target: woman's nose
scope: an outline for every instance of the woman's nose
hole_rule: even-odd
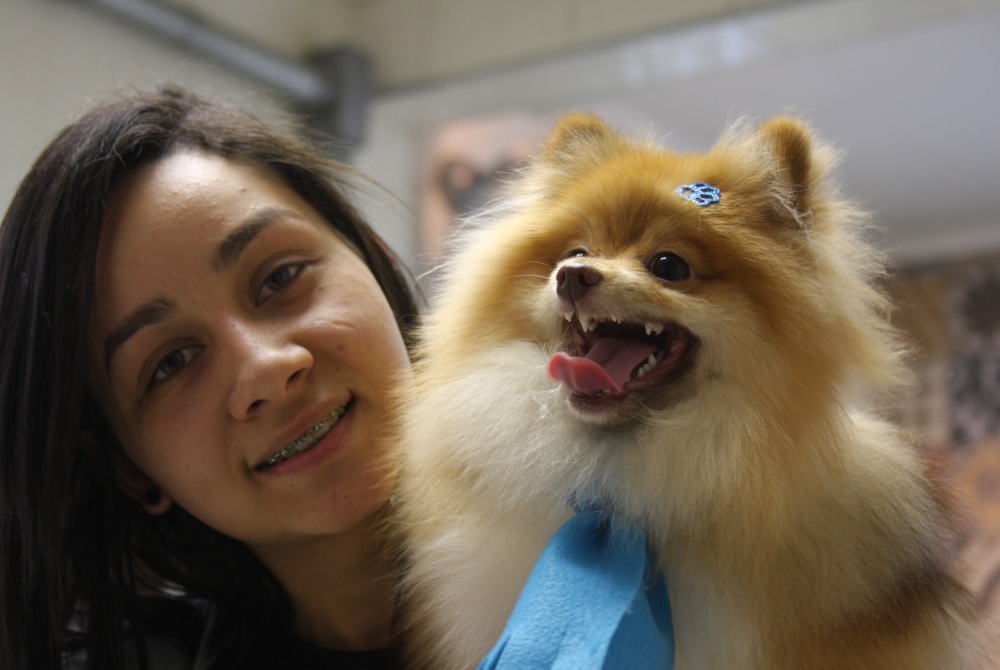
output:
[[[238,421],[250,418],[268,403],[282,401],[303,385],[313,364],[313,357],[308,349],[285,339],[274,333],[258,332],[250,328],[234,326],[231,345],[237,354],[230,359],[235,367],[234,383],[230,393],[229,411]]]

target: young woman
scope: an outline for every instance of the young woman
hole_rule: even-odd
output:
[[[391,389],[410,369],[403,336],[415,315],[414,301],[394,259],[344,196],[349,172],[251,118],[170,87],[97,108],[66,129],[42,154],[18,190],[0,228],[0,631],[0,668],[394,668],[392,556],[376,530],[395,482],[395,468],[380,444],[392,414]]]

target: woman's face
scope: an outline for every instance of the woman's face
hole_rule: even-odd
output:
[[[396,476],[381,444],[390,419],[392,385],[410,369],[405,347],[388,303],[365,263],[306,201],[265,170],[196,151],[179,151],[137,171],[117,190],[108,207],[97,256],[96,303],[91,329],[94,364],[90,382],[130,459],[164,494],[210,526],[251,546],[343,532],[375,512],[387,500]]]

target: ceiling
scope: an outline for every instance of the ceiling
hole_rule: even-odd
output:
[[[880,240],[901,263],[917,263],[942,257],[1000,249],[1000,2],[980,2],[961,10],[938,4],[936,11],[906,15],[916,2],[835,0],[697,26],[492,75],[384,98],[376,111],[382,122],[409,127],[415,134],[453,118],[514,108],[551,116],[569,108],[590,108],[624,129],[651,128],[675,149],[707,150],[729,121],[746,114],[758,120],[790,110],[808,119],[822,136],[844,152],[838,175],[846,192],[874,212],[885,233]]]

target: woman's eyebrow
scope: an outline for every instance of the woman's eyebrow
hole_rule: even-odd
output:
[[[290,210],[276,207],[269,207],[255,213],[231,231],[220,244],[217,250],[213,264],[216,270],[220,271],[232,265],[239,257],[242,252],[259,233],[277,220],[286,219],[294,219],[305,220],[302,216]],[[177,308],[176,303],[165,298],[156,298],[146,303],[135,310],[110,332],[106,338],[104,347],[106,371],[110,374],[110,364],[113,355],[124,343],[143,327],[161,322],[169,317]]]
[[[213,266],[218,271],[223,270],[235,263],[241,253],[259,233],[277,220],[293,218],[303,220],[302,216],[290,210],[274,207],[271,207],[258,211],[231,231],[220,244],[217,250]]]
[[[163,321],[167,318],[177,309],[177,305],[173,301],[163,298],[156,298],[146,303],[135,310],[110,332],[106,338],[104,346],[106,372],[110,375],[110,365],[112,356],[124,343],[143,327]]]

